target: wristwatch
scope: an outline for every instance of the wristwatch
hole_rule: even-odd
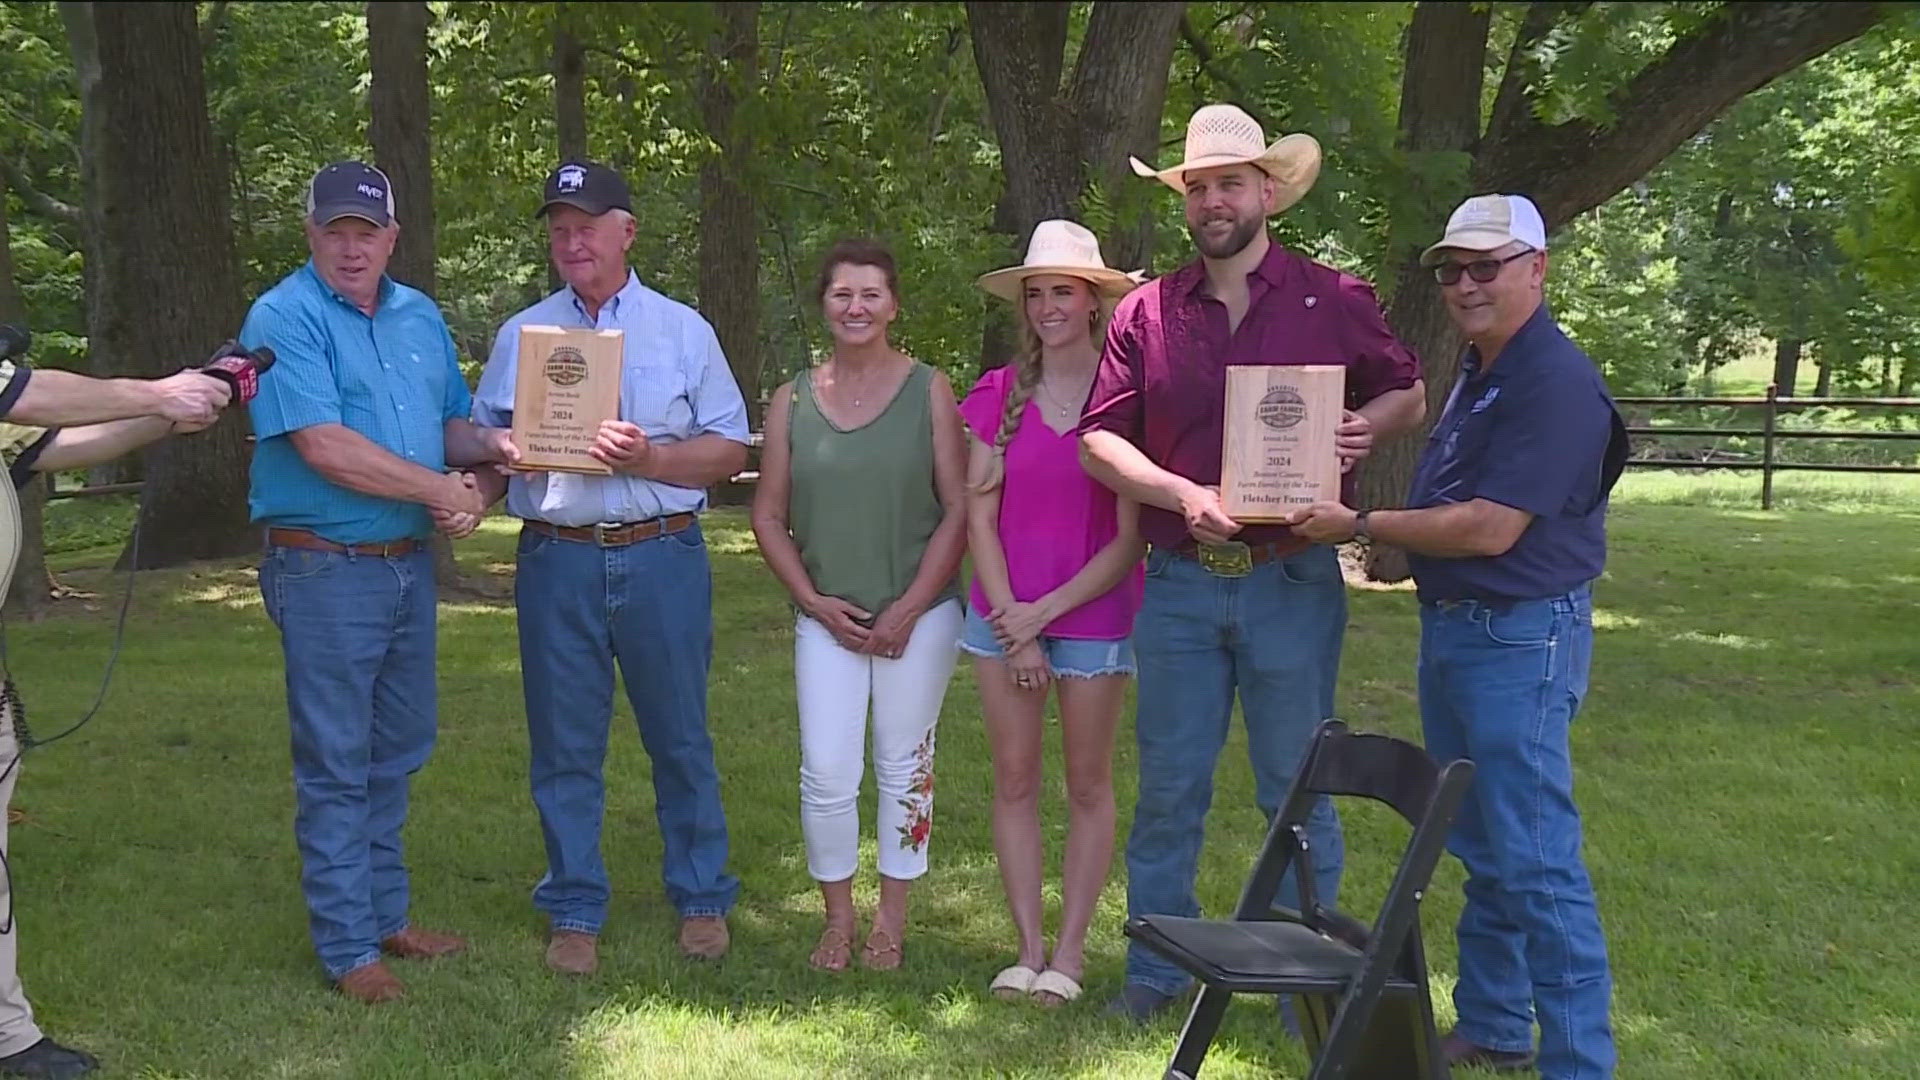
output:
[[[1367,520],[1372,509],[1364,509],[1357,513],[1354,523],[1354,540],[1363,544],[1370,544],[1372,539],[1368,530]]]

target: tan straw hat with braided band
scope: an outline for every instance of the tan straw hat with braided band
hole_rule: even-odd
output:
[[[1140,272],[1128,273],[1108,268],[1102,258],[1097,237],[1082,225],[1063,219],[1050,219],[1041,222],[1034,228],[1022,264],[989,272],[978,279],[979,286],[988,293],[1016,303],[1021,299],[1024,278],[1049,273],[1086,279],[1103,298],[1122,296],[1142,282]]]
[[[1280,188],[1276,213],[1292,206],[1311,189],[1319,174],[1322,157],[1320,144],[1312,136],[1302,133],[1290,134],[1269,145],[1260,124],[1239,107],[1228,104],[1209,104],[1198,109],[1190,119],[1181,163],[1159,171],[1134,157],[1128,159],[1138,176],[1156,178],[1184,194],[1186,171],[1246,163],[1253,164],[1274,179]]]

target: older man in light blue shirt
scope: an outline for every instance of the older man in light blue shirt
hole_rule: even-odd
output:
[[[567,286],[509,319],[500,330],[474,400],[473,417],[484,426],[511,426],[517,377],[518,330],[524,323],[624,331],[619,419],[603,423],[591,454],[614,469],[612,476],[529,471],[485,481],[489,502],[505,488],[508,512],[524,520],[517,551],[516,601],[531,755],[530,779],[548,853],[548,869],[532,896],[551,921],[546,963],[557,972],[582,975],[593,971],[611,889],[599,846],[604,804],[603,768],[611,719],[614,664],[618,662],[653,771],[666,896],[680,914],[679,945],[687,956],[717,958],[728,949],[727,916],[738,894],[738,880],[727,870],[728,836],[705,711],[712,634],[710,569],[699,521],[708,485],[737,473],[747,458],[746,406],[711,327],[697,312],[644,286],[625,263],[635,232],[626,184],[606,166],[569,162],[547,177],[543,205],[552,260]]]

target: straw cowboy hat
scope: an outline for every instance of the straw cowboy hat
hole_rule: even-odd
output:
[[[1159,179],[1177,191],[1185,193],[1184,172],[1250,162],[1278,182],[1280,190],[1276,213],[1289,208],[1309,191],[1318,177],[1322,156],[1319,143],[1310,135],[1299,133],[1286,136],[1268,146],[1261,125],[1240,108],[1229,104],[1209,104],[1198,109],[1189,120],[1182,162],[1160,171],[1131,156],[1129,161],[1138,176]]]
[[[1052,274],[1075,276],[1088,281],[1099,295],[1109,299],[1123,295],[1142,282],[1140,272],[1128,273],[1108,268],[1102,260],[1097,237],[1082,225],[1063,219],[1050,219],[1041,222],[1034,228],[1022,264],[985,273],[978,280],[979,287],[991,294],[1016,303],[1021,299],[1024,278],[1035,275]]]

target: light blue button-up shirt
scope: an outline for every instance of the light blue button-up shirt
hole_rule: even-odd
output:
[[[238,338],[247,349],[269,346],[276,362],[262,375],[249,411],[256,442],[250,469],[250,514],[255,522],[310,530],[336,543],[364,543],[430,536],[433,527],[428,510],[421,504],[363,494],[327,481],[304,460],[287,436],[297,430],[322,423],[340,423],[397,456],[438,472],[445,467],[445,422],[468,414],[472,402],[450,333],[435,302],[418,291],[383,277],[374,314],[370,317],[324,282],[310,261],[254,301]]]
[[[499,427],[511,426],[517,375],[520,325],[624,330],[619,419],[636,424],[653,444],[667,445],[712,432],[744,445],[750,442],[745,403],[710,324],[692,308],[646,287],[630,269],[626,285],[591,318],[570,285],[509,318],[500,329],[473,401],[472,419],[478,424]],[[630,476],[599,476],[552,472],[516,473],[509,481],[506,508],[514,516],[568,526],[641,521],[665,515],[705,509],[706,491]]]

